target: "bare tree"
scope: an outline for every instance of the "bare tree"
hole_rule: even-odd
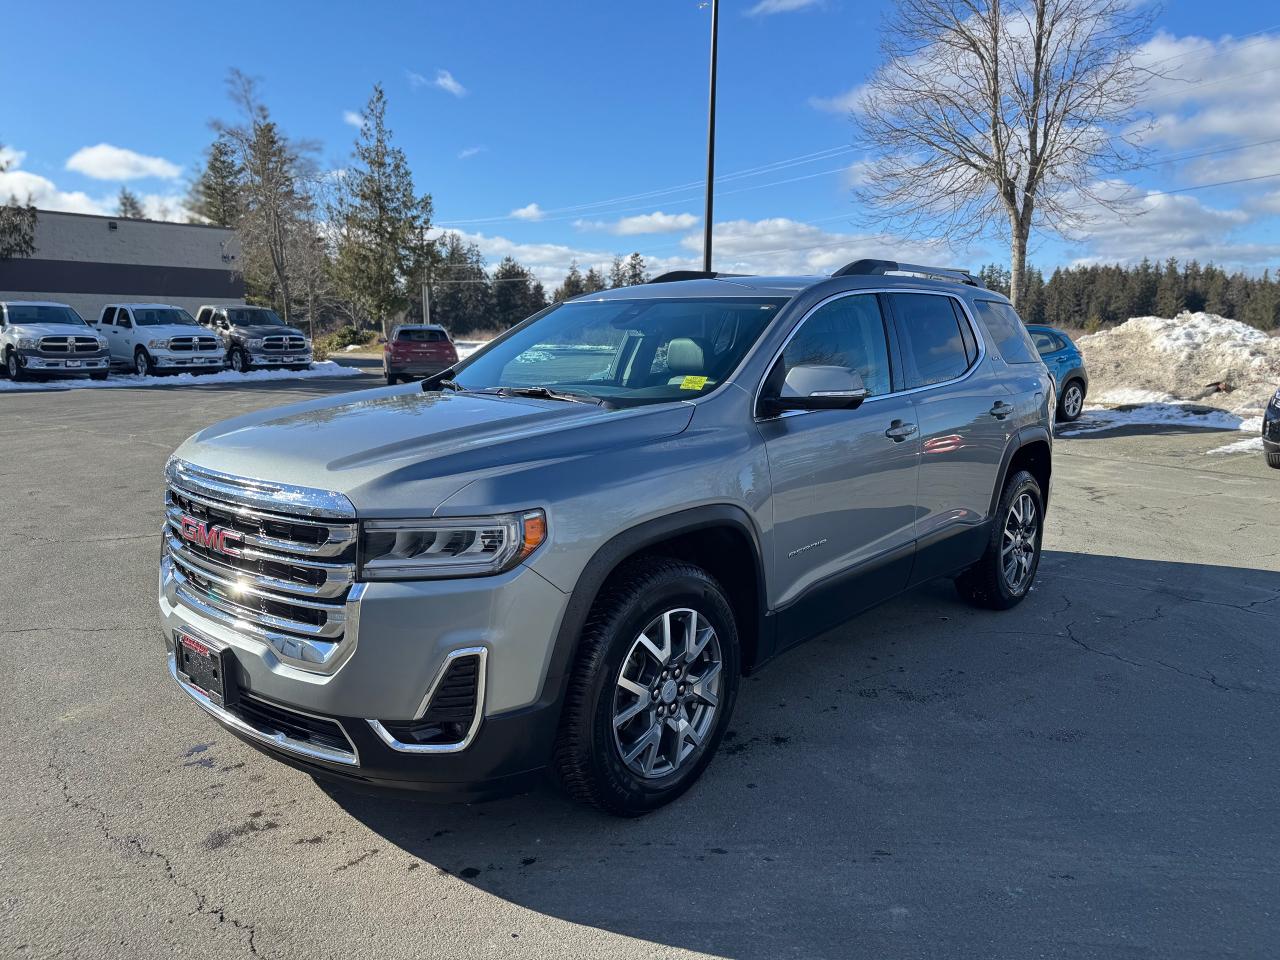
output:
[[[25,202],[20,202],[16,195],[11,195],[6,203],[0,203],[0,260],[14,258],[30,257],[34,251],[34,233],[37,217],[37,212],[31,201],[29,193]],[[9,163],[5,158],[4,147],[0,143],[0,174],[8,169]]]
[[[873,157],[858,194],[886,225],[913,236],[945,234],[949,239],[970,240],[982,235],[1006,236],[1011,246],[1011,298],[1016,305],[1023,288],[1028,240],[1034,226],[1067,235],[1088,223],[1100,209],[1123,214],[1128,200],[1102,177],[1124,166],[1139,148],[1130,131],[1136,108],[1154,72],[1138,58],[1139,44],[1148,32],[1154,11],[1126,0],[900,0],[881,38],[884,60],[865,87],[855,117]]]

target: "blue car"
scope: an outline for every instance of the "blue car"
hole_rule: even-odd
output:
[[[1081,352],[1067,334],[1061,330],[1046,326],[1028,324],[1027,328],[1040,355],[1054,381],[1058,399],[1057,419],[1062,422],[1073,422],[1080,416],[1088,389],[1088,375]]]

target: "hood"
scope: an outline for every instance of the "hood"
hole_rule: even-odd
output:
[[[233,333],[244,338],[264,338],[270,336],[306,336],[302,331],[294,327],[273,325],[236,326],[232,329]]]
[[[199,336],[214,336],[213,332],[204,327],[179,324],[163,324],[152,326],[144,326],[136,328],[139,337],[147,339],[164,339]]]
[[[69,336],[100,336],[99,332],[94,328],[86,326],[82,327],[69,324],[46,324],[31,323],[27,324],[10,324],[9,328],[22,337]]]
[[[477,477],[536,464],[591,457],[611,448],[629,447],[680,433],[688,425],[694,410],[691,404],[675,403],[612,411],[591,404],[461,393],[425,392],[416,385],[365,391],[263,411],[211,426],[183,443],[175,455],[194,464],[240,476],[317,488],[344,494],[363,516],[430,515],[440,503]]]

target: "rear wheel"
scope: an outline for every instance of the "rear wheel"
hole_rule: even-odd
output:
[[[710,761],[726,728],[736,695],[740,667],[738,638],[732,609],[720,585],[702,568],[676,559],[646,558],[631,562],[610,580],[593,606],[582,635],[556,747],[555,764],[564,787],[574,798],[619,816],[639,816],[675,800],[695,782]]]
[[[1059,402],[1058,419],[1063,422],[1072,422],[1078,419],[1083,409],[1084,399],[1084,386],[1079,380],[1071,380],[1065,386]]]
[[[1037,481],[1028,471],[1019,471],[1007,479],[995,517],[987,547],[982,558],[955,580],[958,593],[972,604],[990,609],[1008,609],[1018,604],[1029,592],[1038,568],[1043,534],[1043,497]]]

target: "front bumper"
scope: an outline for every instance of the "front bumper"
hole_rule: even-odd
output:
[[[291,661],[265,640],[192,609],[180,596],[171,560],[162,558],[158,598],[171,674],[197,703],[231,732],[258,748],[307,772],[366,786],[431,792],[452,797],[486,796],[515,790],[548,763],[558,723],[561,677],[547,677],[553,645],[568,597],[525,566],[496,577],[357,585],[350,600],[340,656],[322,667]],[[337,724],[351,749],[318,751],[235,706],[220,708],[178,677],[173,658],[174,629],[181,629],[234,652],[236,686],[249,700]],[[419,718],[452,653],[484,650],[475,729],[460,745],[445,747],[402,743],[386,730]]]
[[[226,356],[221,350],[213,351],[181,351],[155,350],[150,354],[157,370],[220,370],[226,367]]]
[[[309,351],[290,353],[267,352],[249,353],[250,363],[257,367],[275,367],[301,365],[309,365],[313,360],[313,352]]]
[[[1273,401],[1265,410],[1262,428],[1262,435],[1264,450],[1268,453],[1280,453],[1280,410]]]
[[[17,350],[19,365],[29,372],[47,376],[79,376],[108,370],[110,365],[110,356],[108,350],[104,349],[95,353],[75,354],[50,354],[35,350]]]

